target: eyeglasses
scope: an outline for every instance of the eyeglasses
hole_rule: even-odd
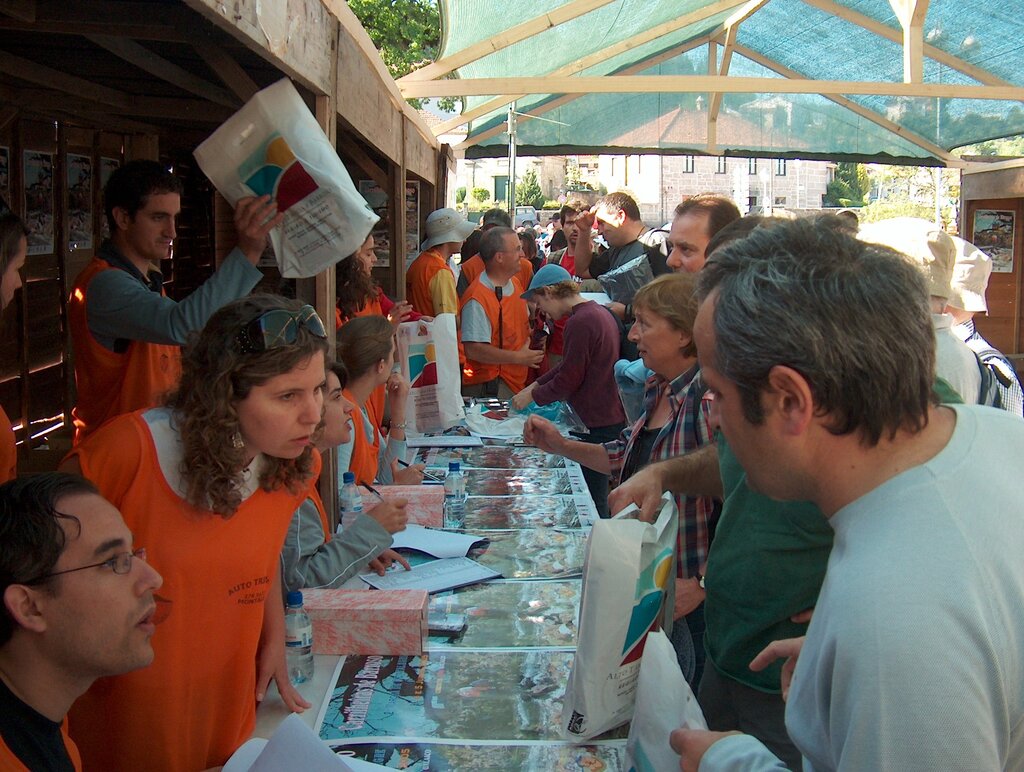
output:
[[[300,329],[304,328],[314,336],[320,338],[327,338],[323,323],[313,307],[309,305],[304,305],[296,312],[283,309],[275,309],[265,312],[248,323],[236,336],[236,342],[241,353],[254,354],[295,343]]]
[[[130,573],[134,558],[146,560],[146,548],[139,548],[133,551],[120,553],[104,561],[74,568],[49,573],[21,583],[27,585],[36,584],[55,576],[98,567],[107,567],[116,574],[123,575]]]

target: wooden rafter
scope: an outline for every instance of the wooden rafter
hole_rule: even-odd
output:
[[[925,138],[845,97],[834,95],[823,97],[849,110],[871,122],[899,136],[951,165],[958,163],[958,159],[951,155],[948,151]],[[735,51],[741,55],[780,75],[793,80],[808,79],[804,75],[754,51],[741,45],[737,45]]]
[[[259,90],[259,86],[254,82],[246,72],[225,50],[218,46],[206,43],[194,46],[196,51],[207,65],[240,100],[247,101]]]
[[[706,44],[708,41],[707,37],[701,37],[679,45],[638,62],[625,70],[621,73],[607,77],[616,78],[633,74],[680,55],[688,51]],[[528,113],[519,115],[520,120],[527,120],[532,117],[541,115],[576,100],[584,94],[573,93],[566,94],[533,109]],[[503,123],[458,144],[455,149],[463,149],[501,133],[506,129]]]
[[[138,40],[144,40],[181,43],[195,43],[197,35],[180,26],[165,23],[112,25],[95,21],[88,22],[52,20],[38,20],[30,22],[0,17],[0,30],[12,32],[32,32],[71,36],[94,35],[116,35]]]
[[[511,92],[533,94],[557,93],[564,94],[615,93],[686,93],[716,91],[727,93],[804,93],[880,95],[884,96],[976,99],[1006,101],[1024,101],[1024,87],[1010,86],[981,86],[941,83],[897,83],[874,81],[840,81],[804,80],[791,82],[775,78],[702,76],[698,75],[653,75],[647,76],[579,77],[518,77],[448,80],[405,84],[401,90],[406,98],[477,96]]]
[[[928,0],[889,0],[891,6],[899,19],[903,32],[903,48],[904,82],[920,82],[923,78],[923,25],[929,4]]]
[[[572,62],[549,73],[549,77],[573,75],[621,54],[646,44],[691,25],[699,23],[717,14],[745,4],[748,0],[718,0],[718,1],[695,11],[651,28]],[[472,120],[504,107],[512,102],[527,96],[526,94],[509,94],[498,97],[435,126],[434,133],[438,136]],[[645,66],[649,66],[644,59]]]
[[[485,39],[449,56],[434,62],[399,79],[398,83],[433,80],[493,53],[504,49],[556,26],[563,24],[609,4],[615,0],[573,0],[564,5],[514,26],[497,35]]]
[[[709,65],[709,75],[716,74],[720,77],[726,77],[729,71],[732,55],[736,42],[739,25],[764,6],[767,0],[750,0],[723,22],[720,28],[711,34],[712,39],[723,37],[723,49],[720,63],[716,71],[712,72]],[[717,145],[717,122],[723,96],[722,92],[714,92],[709,95],[709,101],[707,119],[707,144],[711,153]],[[711,59],[709,54],[709,63]]]
[[[903,41],[903,32],[892,28],[856,11],[829,0],[801,0],[806,4],[816,8],[828,14],[835,16],[862,27],[879,36],[901,45]],[[1012,84],[979,67],[971,64],[928,43],[922,43],[922,52],[924,56],[965,74],[981,83],[991,86],[1011,86]]]
[[[132,40],[124,38],[104,35],[88,35],[88,39],[121,59],[158,78],[212,102],[228,107],[239,107],[239,100],[227,91],[200,78],[158,55]]]
[[[35,0],[0,0],[0,12],[8,15],[23,22],[34,22],[36,18],[36,5]]]

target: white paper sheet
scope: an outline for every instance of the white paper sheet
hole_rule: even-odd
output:
[[[418,525],[408,525],[406,529],[393,535],[392,548],[408,548],[423,552],[438,558],[446,558],[465,557],[474,544],[484,540],[477,536],[423,527]]]
[[[364,574],[359,577],[369,585],[378,589],[422,589],[432,593],[477,583],[500,577],[502,575],[466,557],[441,559],[416,566],[411,570],[390,570],[382,577],[375,574]]]
[[[611,298],[606,293],[600,292],[581,292],[580,295],[584,300],[591,300],[603,305],[607,305],[612,302]]]
[[[408,448],[431,447],[479,447],[483,445],[482,438],[475,436],[447,435],[435,436],[408,437],[406,442]]]

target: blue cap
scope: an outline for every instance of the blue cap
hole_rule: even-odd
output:
[[[343,484],[355,483],[355,477],[354,473],[350,471],[343,472]]]
[[[303,596],[301,591],[291,591],[287,593],[286,600],[286,605],[290,607],[295,607],[302,606],[303,602]]]
[[[456,461],[450,461],[448,467],[448,472],[456,472],[461,471],[460,462]]]
[[[534,275],[527,290],[521,296],[522,299],[529,300],[533,291],[539,288],[553,285],[566,281],[571,281],[572,277],[567,270],[560,266],[552,263],[542,266]]]

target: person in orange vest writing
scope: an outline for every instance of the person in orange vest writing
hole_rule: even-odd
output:
[[[475,229],[475,225],[469,222],[453,209],[444,208],[432,212],[426,219],[426,237],[421,246],[421,253],[408,268],[406,279],[406,300],[411,304],[414,311],[422,315],[433,317],[443,313],[458,313],[455,276],[449,265],[449,258],[460,250],[462,243]]]
[[[21,271],[24,266],[27,255],[27,242],[28,230],[20,218],[8,211],[0,215],[0,313],[5,312],[13,300],[16,292],[23,285]],[[5,411],[0,406],[0,483],[14,478],[17,473],[17,456],[16,437],[10,421]],[[5,328],[6,313],[0,319],[0,332]]]
[[[486,268],[467,288],[460,303],[461,336],[466,360],[463,369],[463,395],[470,397],[493,397],[509,399],[525,387],[529,368],[537,366],[543,358],[543,351],[530,349],[530,335],[527,303],[521,297],[525,289],[516,277],[523,254],[522,244],[512,228],[496,227],[484,234],[480,246],[480,255]]]
[[[256,265],[264,250],[268,233],[284,218],[269,197],[240,199],[234,215],[238,244],[209,279],[179,303],[165,296],[160,261],[171,257],[176,231],[175,220],[181,209],[182,182],[156,161],[136,160],[114,171],[104,190],[104,204],[111,235],[76,278],[67,304],[78,399],[72,412],[76,443],[114,416],[157,405],[164,394],[176,386],[181,372],[180,349],[190,332],[201,329],[212,314],[227,302],[247,295],[263,277]]]
[[[4,599],[0,615],[0,770],[82,770],[78,748],[67,734],[67,714],[72,705],[98,678],[116,675],[147,666],[155,659],[150,641],[158,618],[155,591],[161,587],[162,578],[146,561],[145,549],[136,545],[119,511],[98,493],[95,487],[78,475],[45,472],[0,485],[0,593]]]

